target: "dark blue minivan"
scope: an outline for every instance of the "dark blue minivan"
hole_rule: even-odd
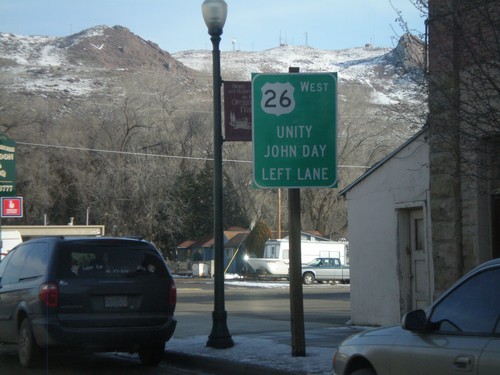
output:
[[[165,262],[156,248],[146,241],[130,238],[76,238],[48,237],[28,241],[16,246],[0,263],[0,342],[18,344],[19,359],[22,366],[31,367],[41,363],[44,351],[54,347],[84,350],[94,352],[117,351],[138,353],[142,364],[157,365],[162,359],[166,343],[172,336],[176,326],[174,315],[177,297],[175,283]]]

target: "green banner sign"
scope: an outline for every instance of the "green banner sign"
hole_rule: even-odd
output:
[[[4,135],[0,135],[0,196],[16,196],[16,188],[15,184],[16,180],[16,162],[15,153],[16,143]]]
[[[254,172],[255,186],[263,188],[298,188],[321,187],[337,187],[336,134],[337,110],[337,73],[287,73],[285,74],[252,74],[252,108],[253,130]]]

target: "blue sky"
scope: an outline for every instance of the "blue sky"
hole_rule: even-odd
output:
[[[278,46],[280,42],[292,45],[308,45],[315,48],[333,50],[363,46],[368,43],[381,47],[394,47],[402,31],[396,21],[397,15],[393,7],[399,9],[412,32],[421,33],[424,29],[424,20],[410,0],[227,0],[228,14],[220,49],[228,51],[234,48],[249,51],[264,50]],[[163,49],[171,53],[191,49],[211,49],[211,44],[201,13],[202,0],[0,0],[0,31],[23,35],[67,36],[97,25],[121,25],[145,39],[155,42]]]

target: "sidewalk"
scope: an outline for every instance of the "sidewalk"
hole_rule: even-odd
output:
[[[276,322],[278,326],[266,332],[236,334],[231,331],[234,347],[226,349],[216,349],[205,346],[209,336],[174,337],[167,343],[165,357],[167,361],[184,366],[199,368],[217,374],[244,374],[279,375],[283,374],[322,375],[331,374],[332,366],[332,360],[335,349],[341,341],[352,334],[364,330],[359,327],[314,325],[305,329],[306,357],[292,357],[290,326],[286,331],[280,322]],[[257,322],[258,327],[261,322]]]

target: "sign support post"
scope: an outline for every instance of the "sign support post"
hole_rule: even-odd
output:
[[[305,331],[302,282],[301,271],[301,231],[300,208],[300,189],[296,188],[288,188],[289,230],[289,255],[290,299],[291,325],[292,349],[292,356],[297,357],[306,357],[306,352]],[[289,67],[289,73],[299,73],[299,68]]]

